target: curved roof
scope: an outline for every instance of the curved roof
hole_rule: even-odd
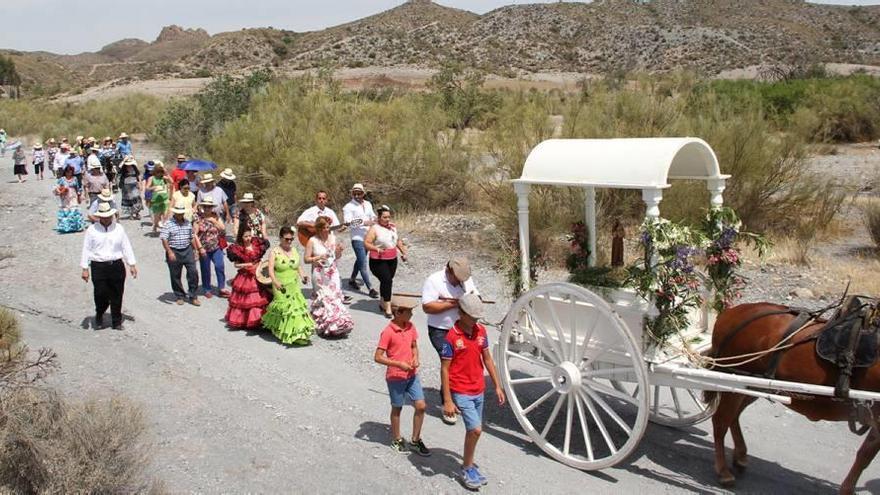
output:
[[[528,156],[521,177],[513,182],[532,184],[545,184],[569,186],[585,186],[644,189],[669,187],[668,179],[721,179],[729,177],[721,174],[718,162],[714,152],[706,142],[698,138],[625,138],[621,139],[551,139],[538,144]]]

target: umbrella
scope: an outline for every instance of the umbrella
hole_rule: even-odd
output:
[[[185,171],[204,171],[213,170],[217,168],[217,163],[201,160],[190,160],[181,164],[180,168]]]
[[[22,143],[19,141],[14,141],[5,146],[5,150],[10,151],[10,150],[14,150],[20,147],[21,147]]]

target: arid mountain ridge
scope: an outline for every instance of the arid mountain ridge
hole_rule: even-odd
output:
[[[26,85],[47,94],[119,80],[202,77],[269,66],[281,72],[320,67],[351,68],[373,66],[435,68],[448,59],[456,59],[501,76],[515,77],[538,72],[571,72],[599,74],[617,70],[667,71],[685,67],[711,76],[735,68],[789,63],[794,59],[811,62],[880,65],[880,6],[851,7],[813,4],[798,0],[607,0],[590,3],[558,3],[505,6],[482,15],[448,7],[426,0],[410,0],[396,8],[353,22],[317,31],[301,33],[273,28],[256,28],[210,35],[202,29],[186,29],[176,26],[165,27],[153,43],[129,38],[109,44],[97,52],[72,55],[4,50],[14,58]]]

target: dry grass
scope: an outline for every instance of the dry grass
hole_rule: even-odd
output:
[[[870,236],[876,247],[880,248],[880,200],[874,198],[862,201],[860,206],[864,215],[863,218],[865,226]]]
[[[873,297],[880,297],[880,260],[876,257],[866,257],[842,259],[822,257],[814,262],[815,267],[826,275],[825,281],[820,280],[817,288],[819,293],[840,293],[842,286],[846,281],[850,281],[849,293],[854,294],[861,294]]]

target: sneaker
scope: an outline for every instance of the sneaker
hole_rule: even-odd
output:
[[[487,485],[488,481],[486,477],[479,471],[479,466],[476,464],[474,464],[473,467],[482,485]]]
[[[482,484],[477,471],[475,467],[471,466],[472,467],[462,468],[461,473],[461,480],[465,487],[472,490],[476,490],[480,488]]]
[[[379,298],[379,294],[377,290],[375,289],[370,289],[369,293],[369,297],[374,298],[372,299],[377,299]]]
[[[442,420],[445,424],[450,425],[455,425],[457,422],[457,415],[455,414],[449,415],[443,414],[442,416]]]
[[[431,457],[431,452],[425,445],[421,439],[417,439],[419,440],[414,440],[410,442],[410,451],[414,452],[423,457]]]
[[[343,304],[345,304],[347,305],[352,303],[353,302],[353,298],[351,296],[345,295],[343,298]]]
[[[391,444],[391,448],[396,452],[401,453],[405,453],[409,452],[405,439],[401,437],[395,440]]]
[[[348,282],[348,287],[354,290],[358,290],[360,287],[359,283],[355,280],[354,279],[350,279]]]

